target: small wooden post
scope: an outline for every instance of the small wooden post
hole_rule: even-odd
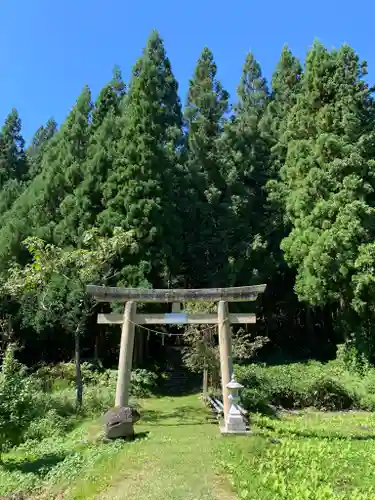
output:
[[[115,404],[116,407],[126,407],[129,403],[129,395],[131,379],[132,362],[134,343],[136,305],[134,301],[129,301],[125,304],[121,338],[119,360],[118,377],[117,382]]]
[[[231,380],[232,370],[231,336],[231,329],[229,319],[229,312],[228,303],[225,301],[219,301],[218,306],[218,320],[219,342],[220,354],[221,374],[222,390],[224,410],[224,421],[225,423],[228,416],[230,405],[229,394],[227,386]]]

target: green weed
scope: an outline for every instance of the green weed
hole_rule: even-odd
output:
[[[374,462],[375,442],[375,418],[372,414],[347,412],[338,414],[306,412],[298,415],[285,415],[280,419],[258,416],[254,418],[253,425],[254,435],[250,438],[238,438],[222,443],[219,464],[222,471],[229,474],[233,486],[238,493],[240,499],[279,500],[352,500],[372,500],[375,496],[375,471],[370,465]]]

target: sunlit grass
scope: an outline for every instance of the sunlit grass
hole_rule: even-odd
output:
[[[284,415],[280,420],[261,417],[254,417],[254,435],[251,439],[237,438],[222,446],[220,462],[223,472],[229,473],[233,485],[242,499],[271,500],[275,499],[288,500],[305,499],[309,500],[348,499],[369,500],[375,498],[375,417],[371,414],[362,412],[334,413],[323,413],[305,412],[300,414]]]
[[[30,491],[39,499],[43,490],[45,499],[61,495],[64,499],[119,498],[182,500],[214,500],[218,498],[231,500],[231,493],[216,475],[214,468],[216,443],[220,439],[217,426],[207,422],[207,413],[197,395],[180,398],[157,398],[141,401],[142,423],[136,425],[137,439],[130,443],[119,441],[105,445],[98,439],[101,429],[100,420],[86,423],[64,438],[46,439],[37,444],[29,443],[4,456],[4,463],[0,468],[0,496],[17,491]]]
[[[268,500],[280,499],[285,500],[373,500],[375,496],[375,416],[365,412],[330,413],[304,412],[284,414],[279,418],[256,416],[252,418],[253,435],[242,437],[221,437],[217,424],[209,423],[208,415],[197,395],[177,398],[154,398],[141,400],[142,423],[136,425],[137,439],[131,443],[118,442],[103,444],[100,439],[102,424],[100,419],[87,421],[65,436],[59,436],[25,444],[5,455],[0,470],[0,496],[20,491],[29,493],[27,498],[101,499],[132,498],[139,500],[233,500],[237,499]]]

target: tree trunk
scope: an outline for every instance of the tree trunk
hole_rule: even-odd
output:
[[[208,370],[207,366],[204,367],[203,376],[203,395],[204,401],[206,401],[208,397]]]
[[[346,344],[349,340],[349,337],[347,327],[347,325],[345,324],[346,304],[344,299],[341,295],[340,300],[340,316],[339,320],[342,326],[340,329],[341,329],[343,336],[344,341]]]
[[[315,328],[313,321],[313,316],[311,306],[307,305],[306,304],[305,314],[308,337],[308,342],[311,354],[316,354],[317,344],[317,342]]]
[[[83,400],[83,388],[81,368],[80,351],[80,328],[78,325],[75,331],[75,362],[76,384],[76,401],[77,407],[81,407]]]
[[[134,346],[133,362],[134,368],[137,368],[142,365],[143,361],[143,332],[140,328],[135,337]]]

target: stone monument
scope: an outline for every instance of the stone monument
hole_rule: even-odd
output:
[[[104,415],[105,429],[105,437],[107,440],[111,440],[119,438],[128,439],[134,439],[134,429],[133,424],[137,422],[140,418],[138,411],[130,407],[116,407],[111,409]]]

